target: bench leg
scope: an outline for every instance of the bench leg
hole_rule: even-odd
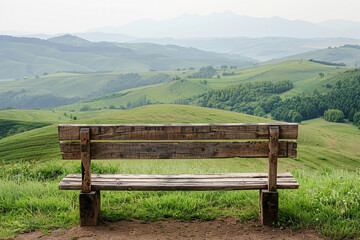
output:
[[[278,192],[276,191],[260,190],[259,198],[260,208],[260,220],[262,225],[270,226],[277,223],[278,221]]]
[[[80,226],[93,226],[97,225],[98,220],[100,216],[100,191],[92,191],[88,193],[84,193],[82,191],[79,196],[80,216]]]

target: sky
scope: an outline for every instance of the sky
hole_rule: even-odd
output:
[[[342,19],[360,22],[360,0],[244,0],[0,0],[0,31],[13,31],[33,33],[45,33],[50,34],[83,32],[93,28],[108,26],[120,26],[144,18],[159,20],[170,19],[185,14],[194,14],[205,15],[216,12],[231,11],[239,15],[245,15],[255,17],[271,17],[276,16],[292,20],[298,19],[316,23],[333,19]]]

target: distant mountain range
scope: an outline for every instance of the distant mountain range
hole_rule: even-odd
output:
[[[173,38],[152,38],[131,40],[134,42],[147,42],[159,44],[172,44],[185,47],[193,47],[207,51],[213,51],[221,53],[237,54],[261,61],[265,61],[282,58],[311,51],[333,47],[331,48],[342,46],[347,44],[356,45],[360,45],[360,39],[336,38],[315,38],[309,39],[299,38],[277,37],[251,38],[243,37],[235,37],[231,38],[193,38],[189,39],[181,38],[177,39]]]
[[[251,59],[239,56],[205,51],[194,48],[190,48],[171,45],[163,45],[147,43],[125,43],[93,42],[71,35],[66,35],[43,40],[36,38],[31,38],[4,36],[0,36],[0,79],[32,77],[49,73],[69,71],[74,72],[92,72],[107,71],[130,72],[156,70],[172,70],[192,67],[199,68],[205,65],[213,65],[215,66],[224,64],[242,67],[250,66],[254,63]]]
[[[282,37],[305,38],[326,38],[333,37],[360,38],[360,22],[347,21],[343,20],[332,20],[320,23],[313,23],[301,20],[288,20],[280,17],[262,18],[258,18],[240,15],[237,15],[231,12],[225,12],[221,13],[213,13],[205,16],[185,14],[181,16],[167,20],[159,21],[148,19],[143,19],[121,26],[110,26],[88,30],[92,32],[121,33],[139,38],[162,38],[166,37],[175,38],[204,38],[215,37],[219,38],[238,37]]]

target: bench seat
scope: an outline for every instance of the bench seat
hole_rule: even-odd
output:
[[[227,173],[223,174],[174,174],[170,175],[160,174],[162,175],[154,174],[91,174],[91,191],[110,190],[119,190],[128,191],[132,190],[139,191],[193,191],[232,190],[243,190],[268,189],[268,173]],[[82,184],[81,174],[70,174],[60,181],[59,188],[61,190],[81,190]],[[299,186],[298,182],[295,180],[291,173],[288,172],[284,173],[278,173],[277,178],[277,189],[297,189]]]

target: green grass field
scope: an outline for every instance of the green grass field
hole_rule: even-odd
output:
[[[360,160],[360,132],[354,125],[330,123],[320,119],[314,119],[300,124],[298,144],[298,157],[294,159],[279,159],[279,171],[291,171],[300,184],[300,190],[280,190],[280,225],[288,226],[293,228],[312,227],[329,237],[337,239],[359,237],[360,229],[360,202],[359,198],[360,174],[358,167]],[[16,234],[36,229],[44,231],[61,227],[76,226],[78,222],[78,191],[57,191],[57,185],[61,178],[68,173],[80,173],[80,161],[61,161],[56,125],[64,120],[54,118],[45,114],[43,120],[39,112],[37,121],[53,120],[53,125],[10,136],[0,140],[0,159],[2,163],[0,169],[0,238],[12,237]],[[212,192],[103,192],[102,197],[102,214],[104,219],[111,221],[126,219],[141,219],[145,221],[151,220],[172,218],[185,220],[194,219],[210,220],[216,218],[232,217],[241,221],[258,219],[258,191],[253,191]],[[238,113],[192,106],[172,105],[150,105],[123,111],[118,110],[91,112],[98,115],[88,119],[81,119],[75,123],[176,123],[269,122],[273,120]],[[267,171],[267,159],[233,159],[171,160],[143,160],[93,161],[92,168],[94,173],[183,173],[250,172]]]

